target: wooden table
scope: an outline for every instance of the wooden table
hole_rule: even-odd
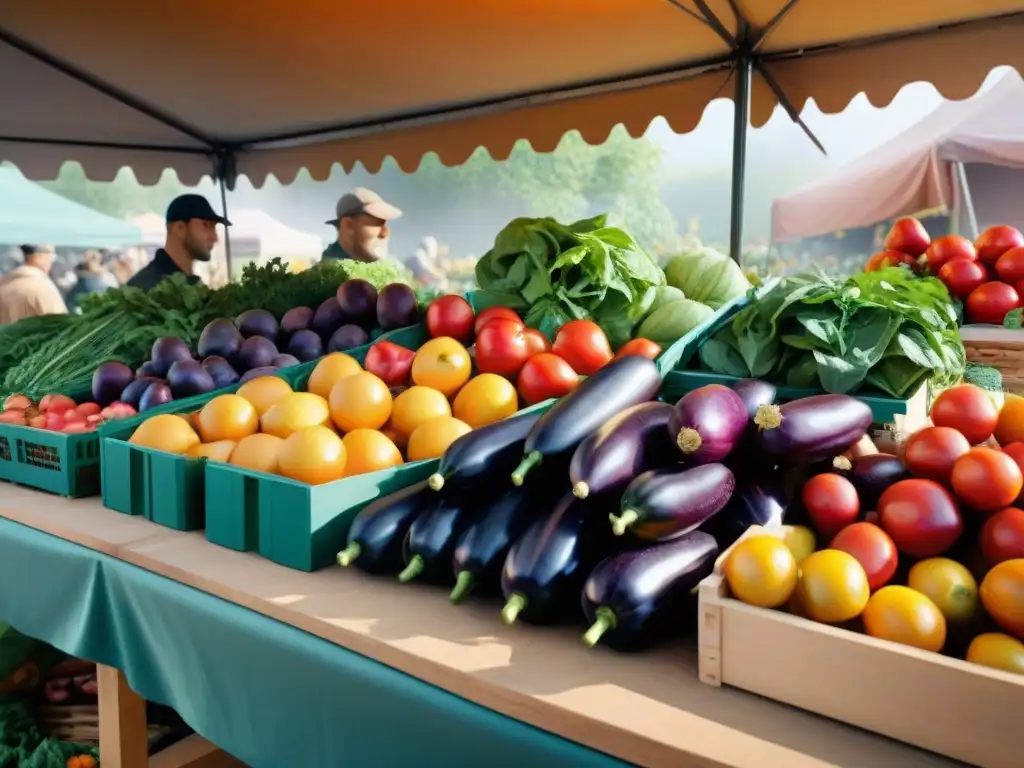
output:
[[[958,763],[736,690],[711,688],[698,682],[696,650],[683,646],[634,656],[584,647],[574,631],[502,625],[492,604],[449,605],[445,590],[407,585],[335,567],[311,574],[287,570],[251,554],[235,553],[208,543],[201,533],[181,533],[104,509],[98,500],[70,501],[4,484],[0,486],[0,516],[120,559],[309,632],[500,713],[638,765],[666,767],[818,768],[834,766],[885,768],[944,768]],[[140,763],[141,705],[117,671],[101,670],[101,721],[105,768],[136,768]],[[177,763],[158,763],[158,755],[149,765],[167,768]]]

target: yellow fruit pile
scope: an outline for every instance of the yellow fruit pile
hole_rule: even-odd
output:
[[[455,340],[447,337],[430,340],[415,355],[410,373],[413,385],[394,393],[379,377],[363,369],[353,357],[337,352],[322,358],[309,377],[305,391],[297,392],[284,380],[273,375],[254,379],[241,386],[235,394],[219,395],[193,414],[158,414],[143,422],[128,441],[132,444],[167,452],[218,461],[311,484],[319,484],[440,456],[454,440],[472,430],[511,416],[519,409],[515,388],[504,378],[490,374],[473,375],[469,352]]]

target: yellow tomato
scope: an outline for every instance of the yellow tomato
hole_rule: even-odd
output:
[[[911,588],[897,585],[890,585],[882,588],[872,595],[862,613],[862,618],[866,635],[938,653],[946,642],[946,621],[941,611],[929,598]]]
[[[789,600],[797,583],[798,574],[797,563],[792,553],[783,541],[771,535],[752,536],[737,543],[725,561],[723,571],[732,596],[744,603],[764,608],[776,608]]]
[[[408,440],[407,455],[409,461],[417,461],[426,459],[439,458],[455,440],[471,431],[470,426],[454,417],[442,416],[422,423],[414,430]]]
[[[1024,559],[1019,558],[1002,562],[993,567],[983,578],[979,593],[982,604],[986,611],[1005,631],[1019,639],[1024,640]]]
[[[306,385],[306,391],[319,395],[326,400],[337,383],[345,378],[359,373],[362,369],[359,363],[352,357],[343,353],[338,352],[329,354],[322,358],[311,373]]]
[[[432,419],[452,415],[451,407],[446,397],[440,392],[434,389],[423,386],[413,386],[398,395],[395,399],[391,415],[391,427],[405,436],[410,436],[419,425]]]
[[[200,439],[186,418],[175,414],[159,414],[151,417],[142,423],[135,431],[129,440],[131,444],[175,454],[185,454],[192,448],[199,443]]]
[[[403,461],[401,453],[392,440],[380,431],[360,428],[348,432],[343,439],[347,457],[345,469],[346,476],[362,474],[401,465]]]
[[[785,525],[782,529],[782,540],[791,551],[798,564],[815,551],[816,543],[814,534],[809,528],[802,526]]]
[[[810,619],[825,623],[841,623],[857,617],[865,607],[871,594],[866,574],[859,562],[850,554],[837,550],[826,549],[810,554],[800,565],[800,575],[796,589],[797,603]]]
[[[1005,393],[1004,402],[999,412],[998,422],[994,431],[994,436],[1000,445],[1005,446],[1011,443],[1024,441],[1024,397],[1009,393]]]
[[[279,467],[279,456],[281,447],[284,441],[279,437],[269,434],[257,433],[240,439],[231,455],[229,462],[234,465],[248,469],[273,474],[277,474]]]
[[[258,415],[261,416],[280,400],[293,392],[291,386],[283,379],[277,376],[263,376],[245,383],[236,391],[237,395],[249,401],[254,407]]]
[[[974,663],[1018,674],[1024,674],[1024,643],[1007,635],[1000,633],[985,633],[974,638],[969,647],[965,657],[968,662]]]
[[[222,440],[215,442],[198,444],[192,447],[186,454],[191,458],[205,458],[213,461],[228,462],[236,446],[236,442],[231,440]]]
[[[288,478],[313,485],[317,485],[340,479],[345,475],[347,456],[345,446],[341,438],[328,427],[318,425],[304,428],[293,433],[282,443],[279,453],[279,473]]]
[[[295,432],[306,427],[329,424],[331,418],[328,403],[318,395],[307,392],[294,392],[283,398],[263,415],[260,421],[262,432],[285,439]]]
[[[469,354],[462,344],[450,337],[439,337],[430,340],[417,351],[412,363],[411,376],[414,384],[435,388],[447,397],[455,395],[470,378],[472,366]]]
[[[518,409],[518,397],[515,387],[506,379],[495,374],[485,373],[475,377],[463,386],[455,398],[452,409],[453,415],[475,429],[496,422],[513,415]]]
[[[360,428],[378,430],[386,424],[392,413],[392,396],[386,384],[378,377],[366,371],[362,371],[337,381],[330,393],[329,402],[331,418],[338,429],[347,432]]]
[[[196,422],[200,436],[205,443],[227,440],[236,441],[259,430],[259,416],[254,406],[245,398],[236,394],[225,394],[214,398],[199,411]]]
[[[970,620],[976,613],[979,600],[977,583],[968,569],[956,561],[946,558],[935,557],[920,561],[911,568],[908,575],[907,586],[929,598],[943,614],[946,620],[953,622]]]

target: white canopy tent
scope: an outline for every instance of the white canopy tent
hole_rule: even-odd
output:
[[[234,257],[263,262],[279,256],[285,262],[295,259],[308,263],[320,258],[324,246],[322,239],[318,236],[289,227],[260,209],[242,209],[231,211],[230,240]],[[214,252],[216,258],[223,251],[224,236]]]

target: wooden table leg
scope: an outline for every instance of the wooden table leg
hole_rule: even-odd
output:
[[[101,762],[104,768],[145,768],[148,764],[148,736],[145,701],[130,688],[123,674],[115,668],[97,664]]]

